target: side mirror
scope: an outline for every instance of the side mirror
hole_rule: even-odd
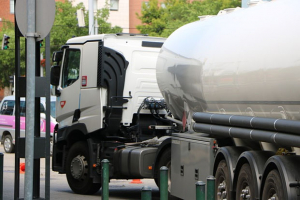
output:
[[[62,60],[63,52],[64,51],[55,51],[54,53],[53,51],[52,60],[53,62],[57,62],[58,63]]]
[[[57,86],[59,85],[60,71],[60,66],[56,65],[54,66],[52,66],[51,69],[51,79],[50,81],[51,85]]]

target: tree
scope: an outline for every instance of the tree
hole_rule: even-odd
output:
[[[9,48],[5,50],[0,50],[0,58],[1,56],[0,63],[0,72],[1,70],[0,77],[0,87],[1,89],[5,87],[9,86],[10,82],[9,81],[9,76],[10,76],[14,75],[15,71],[15,50],[14,52],[15,41],[14,24],[8,21],[4,20],[3,21],[3,26],[0,32],[0,41],[1,43],[4,35],[4,34],[8,35],[10,37],[9,42]],[[21,74],[24,75],[25,71],[25,40],[21,38],[20,43],[20,54],[21,60],[22,60],[20,64],[21,66]]]
[[[51,31],[51,51],[56,50],[62,45],[66,43],[67,40],[73,37],[78,36],[88,35],[88,29],[89,25],[88,20],[88,12],[84,12],[85,17],[85,21],[86,27],[78,27],[77,24],[78,24],[77,19],[76,12],[78,9],[82,9],[85,11],[85,6],[81,3],[76,6],[72,6],[71,1],[66,1],[64,2],[56,2],[56,12],[55,19],[53,27]],[[116,26],[114,27],[109,23],[107,21],[109,17],[109,6],[107,2],[106,2],[105,6],[97,11],[95,18],[99,25],[99,33],[115,33],[122,32],[122,28]]]
[[[82,3],[76,6],[72,6],[72,4],[69,0],[64,2],[56,2],[56,8],[55,20],[52,28],[50,34],[50,46],[51,52],[60,48],[66,41],[74,36],[79,36],[88,35],[88,12],[85,12],[85,27],[78,27],[77,24],[76,11],[81,8],[85,9]],[[14,24],[4,19],[2,19],[3,26],[0,30],[0,42],[2,42],[3,33],[10,36],[9,45],[9,49],[5,50],[0,50],[0,71],[1,69],[0,78],[0,88],[5,88],[3,87],[9,86],[9,76],[14,74],[15,70],[15,37]],[[116,26],[112,27],[110,23],[106,22],[109,16],[109,8],[107,2],[105,7],[97,11],[96,20],[98,20],[99,26],[100,24],[99,33],[117,33],[122,32],[122,28]],[[25,75],[25,38],[22,37],[20,40],[21,68],[21,76]],[[45,44],[41,47],[41,51],[44,55],[45,48]]]
[[[137,17],[141,20],[143,24],[136,27],[140,32],[144,34],[148,34],[152,36],[156,36],[167,37],[178,28],[188,23],[199,20],[197,16],[206,15],[214,15],[218,13],[221,9],[236,7],[241,5],[241,0],[210,0],[196,1],[190,2],[187,0],[165,0],[162,5],[158,3],[158,0],[149,0],[148,4],[143,3],[141,15],[137,14]]]

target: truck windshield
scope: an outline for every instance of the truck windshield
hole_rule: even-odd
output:
[[[77,80],[78,80],[79,76],[80,57],[80,50],[78,49],[66,49],[64,61],[63,65],[62,84],[61,88],[65,88],[71,85]]]

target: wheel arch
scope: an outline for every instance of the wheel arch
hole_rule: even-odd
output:
[[[83,141],[87,140],[87,129],[85,124],[79,123],[77,124],[75,124],[67,128],[67,130],[65,130],[64,139],[66,142],[67,148],[69,148],[75,143],[79,141]]]
[[[255,189],[254,194],[255,199],[259,199],[260,194],[261,178],[264,170],[264,166],[266,162],[270,157],[274,155],[274,152],[268,151],[244,151],[239,157],[234,171],[233,186],[234,191],[236,191],[237,183],[239,175],[239,173],[242,167],[245,163],[248,163],[252,172],[253,180],[256,180],[255,185]]]
[[[4,141],[4,137],[7,135],[11,135],[12,137],[12,135],[9,131],[5,130],[6,131],[3,131],[1,139],[1,143],[2,145]]]
[[[221,147],[218,151],[215,158],[213,169],[213,175],[215,176],[219,163],[221,160],[225,160],[226,163],[228,167],[231,179],[230,182],[230,191],[233,191],[233,181],[234,173],[237,162],[238,159],[242,152],[243,152],[250,149],[246,148],[247,147],[234,147],[229,146],[225,147]]]
[[[265,165],[263,174],[262,178],[262,182],[260,190],[260,198],[262,198],[263,189],[265,184],[266,179],[270,171],[274,170],[274,169],[278,170],[283,185],[284,195],[287,199],[294,199],[294,197],[297,197],[298,189],[300,185],[299,180],[300,182],[300,174],[299,170],[300,156],[292,155],[294,156],[280,155],[276,155],[271,157],[270,157],[267,161]]]
[[[161,156],[165,151],[166,149],[171,148],[171,137],[166,138],[163,142],[162,142],[158,148],[155,159],[153,170],[153,178],[155,178],[159,175],[156,173],[158,166],[158,162]]]
[[[71,126],[65,127],[58,129],[56,138],[54,134],[55,141],[53,144],[53,150],[52,161],[53,159],[52,168],[56,171],[57,171],[61,173],[65,173],[66,164],[66,160],[69,150],[73,144],[74,144],[79,141],[86,141],[87,139],[87,130],[85,124],[79,123],[75,124]]]

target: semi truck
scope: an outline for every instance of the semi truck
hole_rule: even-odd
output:
[[[75,193],[84,194],[91,194],[97,192],[101,186],[101,160],[108,159],[110,167],[109,178],[120,179],[132,179],[153,178],[159,186],[159,169],[163,166],[170,167],[171,151],[171,132],[175,127],[167,118],[172,119],[157,85],[156,76],[156,64],[159,51],[165,39],[132,34],[104,34],[98,35],[78,37],[70,39],[61,47],[60,51],[54,52],[53,57],[54,65],[51,69],[51,84],[55,86],[55,92],[57,97],[56,114],[57,125],[54,132],[53,141],[52,169],[60,173],[65,173],[69,186]]]
[[[300,0],[276,0],[260,2],[247,8],[224,9],[215,16],[202,16],[199,21],[188,24],[180,28],[166,39],[135,35],[101,35],[72,38],[59,51],[54,53],[53,58],[56,64],[51,71],[51,84],[56,86],[57,104],[57,124],[54,135],[52,170],[66,174],[69,185],[74,192],[84,194],[96,192],[101,186],[101,160],[105,158],[110,161],[110,178],[122,179],[153,178],[159,186],[158,168],[165,165],[169,168],[170,194],[181,199],[195,199],[195,183],[200,180],[205,181],[210,174],[215,177],[215,194],[217,199],[230,200],[238,199],[291,200],[300,199],[300,176],[299,165],[300,95],[298,91],[300,63],[300,28],[298,24],[300,20]]]
[[[216,199],[279,200],[295,200],[300,198],[300,159],[299,155],[300,139],[300,100],[300,93],[298,88],[300,65],[300,25],[300,0],[275,0],[273,1],[263,1],[251,5],[247,8],[225,9],[215,16],[201,16],[200,20],[186,25],[178,29],[164,42],[159,55],[157,65],[157,81],[165,101],[174,118],[182,121],[181,133],[172,133],[171,156],[171,194],[183,199],[195,199],[196,190],[195,183],[199,181],[205,181],[209,175],[214,175]]]

